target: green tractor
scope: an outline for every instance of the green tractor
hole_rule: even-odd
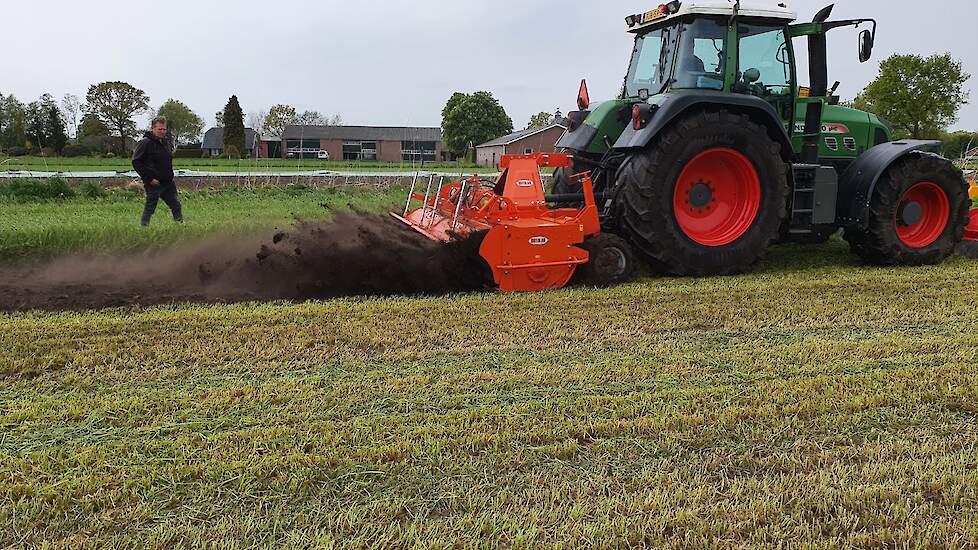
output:
[[[829,21],[832,5],[820,11],[811,23],[794,23],[796,16],[783,4],[771,7],[749,7],[738,2],[678,0],[625,19],[629,32],[636,34],[635,45],[620,97],[591,107],[584,81],[578,96],[578,110],[568,114],[568,128],[556,147],[574,155],[573,169],[556,171],[552,203],[573,204],[581,201],[581,188],[571,174],[590,170],[601,211],[603,242],[596,244],[612,282],[628,275],[635,250],[660,272],[677,275],[718,275],[748,271],[775,241],[821,242],[842,228],[852,250],[867,262],[885,265],[937,264],[949,256],[964,237],[971,203],[962,173],[951,162],[929,151],[940,142],[915,140],[893,141],[890,127],[877,116],[842,106],[827,80],[826,33],[839,27],[868,27],[859,34],[859,59],[864,62],[871,58],[877,24],[871,19]],[[799,87],[794,39],[807,41],[810,87]]]

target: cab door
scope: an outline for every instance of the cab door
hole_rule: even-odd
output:
[[[738,26],[738,70],[732,92],[757,96],[772,105],[791,136],[793,130],[793,122],[797,97],[797,90],[793,49],[788,38],[788,29],[783,25],[740,22]]]

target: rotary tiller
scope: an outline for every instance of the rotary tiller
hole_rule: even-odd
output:
[[[555,153],[536,153],[528,155],[509,155],[502,157],[500,166],[503,171],[495,181],[484,180],[477,176],[447,183],[441,178],[429,177],[425,193],[420,193],[415,178],[403,214],[390,213],[394,217],[430,239],[444,242],[471,237],[478,233],[484,233],[479,250],[481,256],[489,266],[495,283],[501,291],[535,291],[563,287],[570,281],[579,267],[589,262],[589,251],[582,247],[586,239],[599,235],[601,228],[590,176],[585,173],[572,176],[580,181],[583,191],[583,206],[579,208],[550,208],[540,174],[541,167],[571,168],[570,155]],[[419,201],[420,207],[411,209]]]

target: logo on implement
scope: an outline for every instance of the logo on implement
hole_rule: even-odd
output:
[[[538,237],[533,237],[528,240],[529,244],[539,246],[546,245],[549,241],[548,237],[540,236],[536,236]]]
[[[535,183],[531,180],[527,179],[517,180],[517,186],[520,187],[533,187]]]

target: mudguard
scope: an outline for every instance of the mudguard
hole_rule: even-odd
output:
[[[941,145],[941,141],[927,140],[902,140],[877,145],[868,150],[856,159],[840,177],[837,220],[841,225],[858,227],[864,229],[868,226],[870,203],[877,183],[885,171],[896,161],[910,152]]]
[[[700,91],[698,92],[686,92],[666,95],[658,105],[648,125],[637,131],[632,124],[628,125],[615,144],[615,149],[642,148],[649,144],[660,132],[680,116],[688,111],[705,106],[736,108],[741,111],[748,112],[767,127],[772,135],[781,145],[782,156],[787,162],[793,154],[792,144],[784,125],[773,106],[760,98],[754,96],[721,92]]]
[[[587,124],[583,124],[573,132],[565,131],[561,136],[555,145],[556,150],[566,150],[581,153],[586,152],[597,135],[598,131],[596,127]]]

